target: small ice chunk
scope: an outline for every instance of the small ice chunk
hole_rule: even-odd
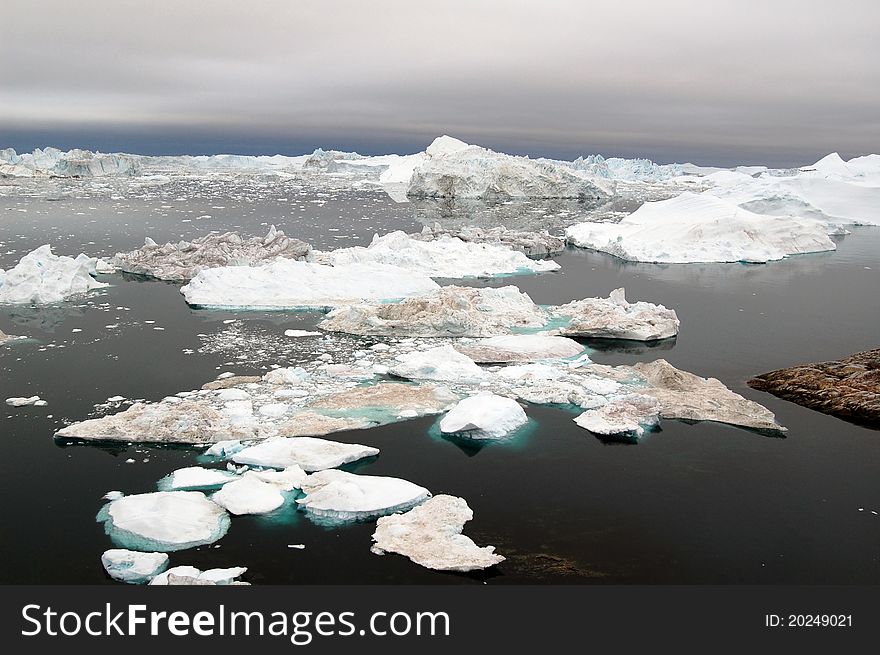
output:
[[[158,488],[163,491],[210,489],[215,489],[237,478],[237,476],[225,470],[211,469],[198,466],[193,466],[175,470],[170,474],[158,481]]]
[[[390,373],[398,377],[410,379],[418,379],[463,382],[478,382],[484,379],[486,374],[473,360],[458,351],[449,344],[423,351],[417,351],[397,356],[397,364],[390,368]]]
[[[167,568],[170,559],[166,553],[154,552],[140,552],[124,549],[109,549],[103,553],[101,559],[103,567],[110,577],[116,580],[130,584],[143,584],[149,582],[152,578],[161,573]]]
[[[220,585],[243,584],[235,580],[247,571],[247,567],[236,567],[221,569],[211,569],[203,571],[191,566],[178,566],[169,569],[153,578],[149,585],[170,585],[191,584],[200,585]]]
[[[522,407],[515,400],[490,393],[482,393],[463,399],[440,420],[440,432],[475,439],[502,439],[518,428],[527,423],[528,419]]]
[[[39,396],[32,396],[30,397],[15,397],[7,398],[5,402],[8,405],[16,407],[29,406],[37,405],[37,403],[41,400]]]
[[[284,336],[295,338],[314,336],[320,336],[322,333],[318,331],[313,331],[294,329],[289,329],[284,331]]]
[[[391,513],[407,510],[429,498],[431,493],[424,488],[402,479],[389,477],[358,475],[333,469],[318,472],[308,476],[303,483],[302,489],[306,496],[296,500],[305,510],[313,515],[333,520],[345,521],[368,520]]]
[[[255,477],[247,476],[225,485],[211,497],[213,501],[235,515],[268,513],[280,507],[284,503],[284,498],[277,486],[263,481]]]

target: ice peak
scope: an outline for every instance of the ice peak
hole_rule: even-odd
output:
[[[463,150],[471,146],[470,145],[458,139],[447,135],[443,135],[434,139],[434,140],[426,150],[427,155],[432,156],[442,156]]]

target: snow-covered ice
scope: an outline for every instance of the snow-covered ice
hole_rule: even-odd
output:
[[[429,498],[431,494],[428,490],[411,482],[399,478],[353,474],[333,469],[328,469],[308,476],[303,484],[302,490],[307,496],[296,500],[309,514],[333,521],[369,520],[384,515],[407,510]]]
[[[502,439],[529,421],[520,404],[513,399],[486,392],[470,396],[462,400],[441,419],[439,426],[442,433],[473,439],[486,440]]]
[[[404,513],[379,518],[373,536],[374,545],[371,550],[377,554],[393,552],[407,557],[417,564],[433,570],[464,572],[485,569],[504,561],[504,557],[495,553],[493,546],[479,547],[468,537],[462,534],[464,524],[473,518],[473,512],[464,499],[448,495],[437,495]]]
[[[169,557],[166,553],[154,552],[140,552],[124,549],[109,549],[102,554],[101,561],[104,568],[110,577],[116,580],[130,584],[145,584],[168,567]]]
[[[193,490],[214,489],[236,479],[236,475],[226,470],[212,469],[199,466],[193,466],[175,470],[160,480],[157,484],[159,491]]]
[[[358,444],[350,444],[310,437],[290,437],[269,439],[232,454],[232,461],[241,464],[281,469],[297,465],[307,472],[319,471],[335,467],[379,454],[379,449]]]
[[[423,351],[415,351],[397,357],[397,362],[389,371],[392,375],[408,379],[465,382],[476,382],[484,378],[487,374],[472,360],[449,344]]]
[[[211,497],[214,502],[223,507],[233,515],[256,514],[268,513],[280,507],[284,502],[284,497],[277,486],[254,477],[244,477],[225,485]]]
[[[223,508],[211,501],[203,493],[192,491],[172,491],[130,495],[110,502],[103,507],[96,517],[98,521],[104,523],[105,531],[118,546],[135,550],[170,552],[212,543],[222,538],[226,533],[230,524],[229,516]]]
[[[97,271],[97,259],[81,255],[75,258],[54,255],[50,245],[43,245],[23,257],[16,266],[6,271],[0,270],[0,304],[46,304],[60,302],[70,297],[108,286],[96,280],[91,276]]]

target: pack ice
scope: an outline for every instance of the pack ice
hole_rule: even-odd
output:
[[[110,262],[124,272],[148,276],[163,280],[176,281],[188,281],[202,270],[226,266],[250,266],[277,258],[300,260],[305,258],[311,249],[308,243],[287,236],[272,225],[264,238],[243,238],[238,233],[211,234],[188,241],[159,245],[147,237],[144,246],[137,250],[116,254]]]
[[[428,490],[410,482],[399,478],[353,474],[334,469],[328,469],[308,476],[303,483],[302,490],[306,495],[296,500],[310,515],[333,521],[361,521],[373,519],[384,515],[407,510],[429,498],[431,494]]]
[[[428,276],[394,266],[378,263],[357,263],[335,266],[281,259],[267,264],[250,267],[220,267],[200,271],[181,291],[189,305],[212,307],[235,307],[273,309],[324,308],[366,300],[391,301],[436,290],[439,286]]]
[[[105,531],[118,546],[134,550],[170,552],[215,542],[224,536],[229,528],[230,520],[226,511],[199,492],[191,491],[171,491],[148,493],[126,496],[107,503],[97,515],[97,521],[104,523]]]
[[[522,407],[513,399],[486,392],[468,397],[462,400],[441,419],[439,426],[442,433],[471,439],[486,440],[502,439],[529,421]]]
[[[405,513],[379,517],[373,537],[374,545],[371,550],[378,555],[391,552],[405,556],[421,566],[434,570],[463,572],[485,569],[504,561],[504,557],[495,553],[493,546],[479,547],[468,537],[462,534],[464,524],[473,518],[473,512],[464,499],[448,495],[437,495]]]
[[[60,302],[70,297],[108,286],[94,279],[98,265],[98,260],[81,255],[75,258],[53,255],[50,245],[43,245],[23,257],[16,266],[6,271],[0,270],[0,304],[44,304]]]
[[[568,241],[574,245],[605,252],[625,260],[661,263],[733,262],[761,263],[797,254],[833,250],[837,247],[828,235],[827,223],[794,216],[773,216],[759,215],[711,195],[686,192],[676,197],[658,202],[648,202],[617,223],[580,223],[565,230]]]

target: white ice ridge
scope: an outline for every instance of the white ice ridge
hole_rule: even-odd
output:
[[[439,426],[442,433],[476,440],[493,440],[503,438],[528,422],[528,418],[519,403],[513,399],[486,392],[468,397],[462,400],[441,419]]]
[[[232,460],[239,464],[281,469],[296,465],[308,472],[320,471],[380,454],[378,449],[360,444],[351,444],[310,437],[290,437],[269,439],[232,454]]]
[[[216,568],[204,571],[192,566],[185,565],[173,567],[157,575],[150,580],[149,585],[244,585],[250,584],[236,580],[247,571],[247,567]]]
[[[368,247],[352,247],[321,253],[321,257],[335,265],[368,264],[374,263],[391,265],[436,278],[492,277],[502,275],[536,273],[556,270],[561,267],[555,262],[547,260],[531,260],[523,253],[501,244],[467,241],[452,236],[444,236],[428,241],[408,235],[400,230],[382,236],[376,235]]]
[[[488,568],[504,561],[504,557],[495,553],[493,546],[479,547],[468,537],[462,534],[464,524],[473,518],[473,512],[463,498],[446,495],[437,495],[407,512],[379,518],[373,536],[374,545],[371,551],[380,555],[390,551],[407,557],[417,564],[433,570],[464,572]]]
[[[97,520],[104,523],[105,531],[118,546],[134,550],[169,552],[212,543],[223,537],[229,528],[230,518],[224,509],[199,492],[189,491],[147,493],[127,496],[108,502],[97,515]]]
[[[272,309],[323,308],[361,301],[391,301],[432,291],[438,288],[437,284],[426,275],[380,263],[362,263],[334,266],[282,259],[266,264],[250,267],[224,267],[202,270],[181,291],[188,304],[211,307],[235,307]]]
[[[308,476],[303,483],[302,490],[306,495],[296,500],[310,515],[337,521],[354,521],[369,520],[385,515],[410,509],[429,498],[431,494],[428,490],[411,482],[399,478],[353,474],[334,469],[328,469]]]
[[[608,198],[613,188],[609,184],[581,173],[570,166],[548,160],[536,160],[499,153],[478,146],[468,145],[458,140],[445,136],[437,138],[426,151],[425,156],[414,166],[407,191],[407,196],[426,198],[472,198],[488,200],[499,200],[533,198],[573,198],[598,202]]]
[[[123,549],[109,549],[103,553],[101,559],[103,567],[110,577],[115,580],[131,584],[143,584],[148,582],[167,568],[169,561],[169,557],[166,553],[154,552],[140,552]]]
[[[108,286],[94,279],[100,260],[81,255],[75,258],[53,255],[50,245],[43,245],[23,257],[16,266],[6,271],[0,270],[0,304],[44,304],[60,302],[70,297]]]
[[[225,266],[250,266],[277,258],[303,260],[311,250],[309,244],[287,236],[272,225],[265,237],[244,238],[234,232],[211,234],[188,241],[159,245],[148,237],[144,246],[137,250],[116,254],[110,262],[124,272],[150,276],[161,280],[182,281],[191,280],[200,270]]]
[[[686,192],[677,197],[657,202],[648,202],[618,223],[581,223],[568,228],[565,235],[573,245],[605,252],[625,260],[661,263],[733,262],[761,263],[797,254],[833,250],[837,247],[829,237],[827,223],[794,216],[770,216],[757,214],[711,195]]]

